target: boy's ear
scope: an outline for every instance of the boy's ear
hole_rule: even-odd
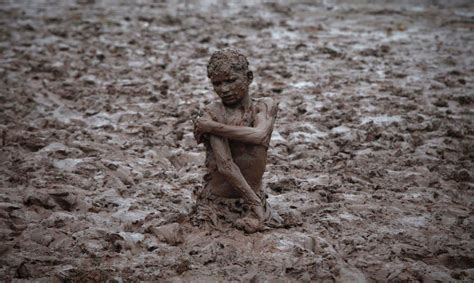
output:
[[[253,72],[251,71],[247,71],[247,77],[249,81],[249,83],[252,82],[253,78]]]

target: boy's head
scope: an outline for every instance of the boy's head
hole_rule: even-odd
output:
[[[244,97],[248,95],[248,88],[253,79],[253,74],[248,67],[249,64],[246,58],[240,51],[233,49],[225,49],[214,52],[209,61],[207,69],[208,76],[213,84],[214,89],[225,105],[231,105],[239,103]]]

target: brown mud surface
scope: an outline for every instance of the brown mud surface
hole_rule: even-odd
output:
[[[155,280],[183,281],[236,280],[273,280],[359,282],[390,281],[474,281],[473,147],[474,49],[474,6],[442,7],[438,5],[347,5],[330,1],[283,4],[214,4],[213,0],[201,5],[144,0],[132,5],[130,1],[2,1],[0,5],[0,135],[1,139],[0,194],[0,279],[7,281],[132,281]],[[291,212],[300,226],[248,234],[235,229],[213,230],[191,228],[184,220],[193,205],[193,192],[201,185],[204,171],[204,149],[193,140],[191,116],[206,103],[216,98],[206,77],[206,64],[212,51],[225,47],[238,47],[247,54],[256,78],[250,89],[253,97],[271,96],[279,100],[280,106],[264,178],[269,201],[280,213]]]

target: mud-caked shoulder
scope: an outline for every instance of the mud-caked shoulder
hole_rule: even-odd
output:
[[[209,114],[212,118],[213,120],[217,121],[221,121],[224,113],[224,106],[221,101],[215,101],[211,102],[204,107],[204,111]]]
[[[272,115],[276,114],[276,113],[278,110],[278,102],[274,99],[270,97],[261,97],[263,98],[254,99],[255,103],[257,103],[257,106],[260,111],[264,111]]]

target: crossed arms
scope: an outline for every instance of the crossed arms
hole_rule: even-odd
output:
[[[207,112],[195,122],[195,136],[198,143],[202,142],[204,134],[208,134],[209,140],[220,175],[221,173],[233,187],[240,192],[245,201],[252,206],[261,206],[261,202],[259,198],[242,175],[240,168],[233,161],[228,141],[228,139],[258,145],[268,146],[279,106],[268,98],[258,110],[255,121],[255,127],[235,126],[223,124],[212,120],[211,115]]]
[[[198,142],[202,142],[202,136],[205,134],[215,135],[220,137],[252,144],[268,146],[279,106],[272,100],[268,98],[258,110],[255,121],[255,127],[236,126],[228,125],[214,121],[207,112],[195,122],[195,135]]]

